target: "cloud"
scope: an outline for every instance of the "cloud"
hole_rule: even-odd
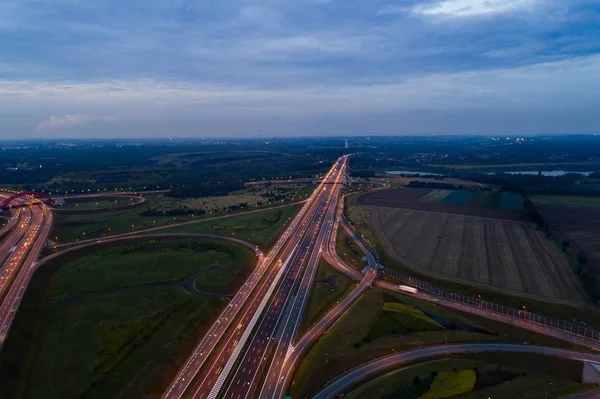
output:
[[[511,12],[531,6],[536,0],[446,0],[423,6],[416,6],[413,11],[427,15],[439,15],[451,17],[463,17],[487,14],[497,14]]]
[[[41,123],[37,127],[37,131],[52,130],[58,130],[75,126],[81,125],[95,121],[105,121],[114,120],[114,118],[108,117],[101,117],[89,115],[85,115],[77,114],[75,115],[67,114],[62,117],[52,116],[47,120]]]

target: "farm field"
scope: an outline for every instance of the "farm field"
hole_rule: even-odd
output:
[[[427,188],[406,188],[372,192],[361,195],[356,202],[360,205],[365,205],[381,207],[401,208],[457,214],[518,221],[529,221],[527,214],[523,211],[520,197],[514,195],[487,191],[445,190],[434,190]]]
[[[453,279],[516,294],[520,293],[578,303],[584,303],[584,297],[567,258],[556,245],[547,239],[543,233],[535,230],[527,224],[461,215],[405,209],[374,207],[372,211],[372,223],[380,243],[388,255],[408,267],[434,276]]]
[[[600,197],[571,196],[553,195],[534,195],[531,199],[536,205],[565,207],[572,208],[583,208],[600,210]]]
[[[573,250],[584,253],[588,256],[588,261],[600,265],[600,209],[587,209],[578,207],[537,205],[537,208],[542,216],[549,222],[551,230],[557,232],[561,238],[570,241],[569,247]]]

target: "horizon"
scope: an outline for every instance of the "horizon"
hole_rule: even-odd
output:
[[[0,42],[0,111],[2,139],[40,139],[174,137],[254,137],[261,128],[265,137],[353,136],[358,130],[365,135],[522,135],[598,134],[600,123],[600,42],[596,41],[600,6],[593,0],[444,0],[371,1],[305,0],[291,3],[282,1],[228,0],[209,5],[180,2],[147,3],[136,0],[127,3],[111,0],[100,3],[61,1],[49,4],[33,0],[9,0],[0,4],[0,31],[7,40]]]

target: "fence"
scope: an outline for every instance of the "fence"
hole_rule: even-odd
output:
[[[580,336],[587,339],[595,341],[600,341],[600,332],[588,328],[581,324],[575,324],[562,320],[533,313],[523,309],[518,309],[483,300],[479,297],[474,297],[453,293],[412,277],[407,276],[384,267],[381,269],[383,273],[400,281],[418,288],[439,297],[456,302],[502,314],[529,321]]]
[[[483,300],[479,297],[475,297],[454,293],[430,284],[427,282],[401,274],[393,270],[381,266],[380,270],[385,274],[404,283],[414,286],[422,290],[442,298],[467,305],[484,309],[497,313],[533,322],[542,325],[567,332],[581,337],[587,339],[600,342],[600,332],[586,327],[585,325],[572,323],[559,319],[545,316],[530,312],[525,309],[518,309],[506,306]],[[368,249],[375,257],[379,262],[379,257],[375,248],[357,231],[357,235]]]

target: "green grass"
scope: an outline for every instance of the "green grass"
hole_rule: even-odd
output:
[[[332,267],[326,261],[322,260],[319,263],[310,294],[307,307],[304,313],[302,323],[300,327],[300,334],[307,330],[331,309],[354,289],[356,284],[352,279],[341,273]]]
[[[419,399],[442,399],[456,396],[471,392],[475,386],[476,378],[476,374],[474,370],[464,370],[460,371],[448,371],[439,373],[434,380],[429,391]]]
[[[272,246],[280,236],[289,221],[291,221],[301,207],[301,205],[294,205],[286,207],[241,215],[233,215],[217,220],[202,222],[180,226],[169,227],[151,233],[190,233],[213,234],[238,238],[252,243],[258,246],[264,250]],[[276,220],[272,225],[264,221],[272,219]]]
[[[190,350],[228,301],[211,297],[193,296],[177,286],[178,282],[217,262],[221,267],[198,279],[202,284],[233,292],[239,287],[255,261],[253,252],[237,244],[208,241],[189,242],[178,240],[167,242],[126,245],[101,250],[97,253],[45,266],[42,272],[35,274],[7,340],[5,350],[0,356],[0,397],[37,398],[122,398],[160,395],[172,378]],[[215,279],[213,273],[222,275]]]
[[[443,199],[442,203],[448,205],[461,206],[465,206],[469,204],[472,198],[473,193],[469,191],[465,190],[452,190],[452,192]]]
[[[358,399],[365,398],[378,399],[385,395],[390,395],[399,388],[405,392],[414,385],[414,377],[419,377],[420,381],[426,381],[431,378],[431,373],[453,372],[455,370],[473,370],[476,366],[479,372],[494,371],[499,365],[505,370],[522,375],[504,383],[475,391],[456,397],[462,399],[499,398],[503,399],[528,398],[543,398],[547,386],[549,387],[548,398],[556,398],[586,389],[590,387],[571,380],[568,373],[561,377],[540,373],[535,365],[522,360],[516,367],[510,366],[506,367],[503,363],[496,363],[492,353],[480,353],[481,361],[463,357],[433,361],[405,367],[397,371],[383,375],[355,389],[345,396],[349,399]],[[535,364],[543,362],[559,367],[566,372],[574,362],[556,358],[548,358],[544,356],[538,356]],[[582,363],[576,362],[580,369]],[[405,399],[411,398],[406,394]],[[527,375],[522,376],[525,370]]]
[[[542,205],[568,207],[577,208],[600,209],[600,197],[569,196],[557,195],[535,195],[531,198],[534,203]]]
[[[188,215],[172,217],[162,216],[141,216],[140,212],[157,207],[173,200],[163,196],[149,196],[144,206],[112,212],[88,214],[64,214],[56,213],[54,226],[48,238],[62,243],[79,240],[109,236],[114,234],[134,232],[149,228],[162,226],[166,228],[171,224],[183,221],[200,220],[205,218],[222,217],[230,218],[239,217],[238,221],[230,223],[242,224],[246,223],[247,217],[254,220],[262,220],[271,212],[281,211],[284,216],[294,214],[299,209],[299,205],[291,205],[292,211],[286,207],[252,214],[244,215],[229,214],[225,211],[217,213],[207,213],[201,216],[194,216]],[[259,241],[263,238],[263,243],[270,240],[265,236],[269,233],[259,232]],[[218,222],[213,220],[205,222],[210,226]],[[246,233],[246,237],[251,236]]]
[[[65,205],[59,207],[59,209],[91,210],[95,209],[110,208],[119,206],[128,205],[134,203],[139,202],[139,199],[127,198],[119,198],[117,199],[100,199],[89,201],[90,200],[85,201],[74,199],[65,202]]]
[[[373,324],[367,336],[370,341],[380,337],[399,334],[408,334],[416,332],[433,331],[445,329],[439,324],[414,307],[400,303],[384,302],[382,310]]]
[[[336,245],[337,251],[341,259],[345,261],[350,266],[356,270],[361,271],[367,266],[367,262],[362,260],[365,255],[364,253],[346,232],[344,228],[340,226],[336,239]]]
[[[148,196],[145,206],[112,212],[88,214],[64,214],[56,213],[54,219],[54,226],[50,234],[49,238],[62,242],[68,242],[80,239],[98,238],[108,235],[129,232],[164,224],[168,224],[179,220],[190,219],[190,216],[180,217],[168,217],[162,216],[153,217],[141,216],[140,212],[153,207],[168,199],[163,196]]]
[[[527,342],[534,344],[573,349],[573,345],[555,338],[545,336],[503,323],[442,307],[437,304],[424,301],[412,296],[388,293],[375,288],[366,292],[352,307],[309,351],[298,366],[290,391],[292,397],[304,397],[309,396],[337,375],[351,368],[376,358],[396,352],[422,346],[449,343],[472,342],[501,342],[518,343]],[[368,337],[382,310],[385,302],[398,302],[422,312],[470,326],[488,333],[483,333],[454,330],[431,330],[429,323],[422,328],[426,331],[415,332],[416,326],[423,324],[421,319],[410,318],[406,324],[414,328],[410,334],[381,336],[375,339]]]
[[[487,209],[500,209],[500,202],[502,194],[496,192],[488,191],[477,191],[479,192],[474,192],[472,196],[468,205]]]
[[[202,277],[209,277],[213,285],[222,285],[231,284],[238,274],[242,272],[246,264],[255,263],[254,254],[244,247],[216,240],[170,240],[119,245],[86,254],[62,265],[58,278],[54,280],[51,291],[52,298],[57,299],[112,289],[117,289],[155,283],[177,282],[185,279],[213,264],[221,265],[215,272]],[[213,274],[218,275],[220,280],[215,280]]]

